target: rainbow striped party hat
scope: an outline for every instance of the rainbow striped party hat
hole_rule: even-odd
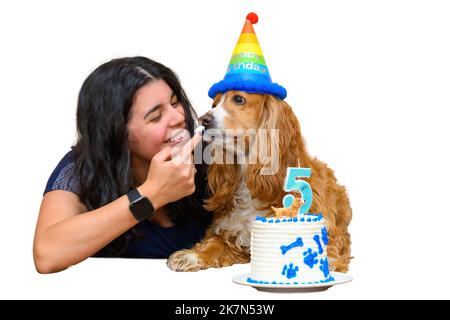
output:
[[[216,94],[225,92],[229,90],[237,90],[252,93],[271,94],[283,100],[287,95],[286,89],[276,83],[273,83],[270,75],[261,49],[255,33],[253,27],[258,21],[258,16],[254,13],[249,13],[246,18],[246,21],[228,66],[226,74],[223,80],[213,85],[208,92],[209,97],[214,98]]]

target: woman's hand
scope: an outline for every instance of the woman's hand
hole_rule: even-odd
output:
[[[195,191],[195,167],[193,163],[193,157],[192,152],[197,144],[202,140],[201,134],[197,133],[174,155],[176,147],[166,147],[154,156],[151,162],[147,178],[145,182],[138,188],[140,192],[148,197],[156,209],[163,206],[168,203],[176,201],[191,194]]]

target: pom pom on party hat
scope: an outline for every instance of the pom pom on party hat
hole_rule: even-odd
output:
[[[252,93],[271,94],[283,100],[288,94],[285,88],[272,81],[262,52],[252,25],[258,23],[258,16],[254,13],[248,13],[244,26],[228,66],[226,74],[223,80],[215,84],[210,88],[208,93],[209,97],[214,98],[216,94],[225,92],[229,90],[237,90]]]

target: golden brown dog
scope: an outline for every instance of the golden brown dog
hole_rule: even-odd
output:
[[[304,203],[303,199],[299,198],[294,198],[293,202],[291,206],[287,208],[284,207],[278,208],[271,206],[271,207],[275,214],[275,217],[278,219],[282,217],[296,217],[298,214],[300,208]]]
[[[323,214],[328,232],[329,243],[327,251],[331,270],[343,272],[347,272],[350,259],[350,237],[348,229],[352,214],[345,188],[337,183],[333,170],[316,158],[312,158],[305,149],[305,144],[301,134],[299,123],[290,106],[285,102],[271,95],[259,94],[251,94],[239,91],[229,91],[224,94],[218,94],[214,100],[213,109],[200,119],[207,128],[216,128],[223,132],[227,129],[279,129],[277,148],[271,147],[255,138],[253,142],[245,138],[244,154],[260,151],[268,155],[264,160],[244,164],[234,163],[229,164],[212,163],[208,169],[208,184],[212,196],[206,201],[205,207],[214,213],[214,219],[203,240],[190,249],[176,252],[169,257],[167,264],[174,271],[194,271],[211,267],[222,267],[240,263],[247,263],[250,259],[250,244],[252,224],[256,215],[268,216],[271,206],[281,207],[283,198],[287,193],[282,189],[287,167],[296,167],[299,159],[302,167],[311,168],[312,173],[310,178],[301,178],[310,184],[313,192],[313,201],[310,212]],[[276,159],[279,168],[275,174],[263,175],[261,171]]]

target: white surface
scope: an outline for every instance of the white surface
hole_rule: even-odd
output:
[[[450,109],[450,4],[446,1],[289,1],[65,1],[19,1],[0,1],[0,98],[2,119],[0,129],[2,152],[0,171],[1,216],[0,227],[0,298],[58,298],[235,299],[434,298],[450,298],[450,278],[446,275],[450,259],[448,254],[450,155],[448,146]],[[353,259],[350,271],[354,281],[320,293],[301,295],[272,295],[234,284],[230,279],[235,275],[250,272],[249,264],[185,274],[172,273],[162,261],[138,260],[88,260],[59,274],[40,276],[34,269],[31,250],[35,224],[43,190],[50,173],[75,140],[75,111],[77,92],[86,76],[101,63],[115,57],[142,54],[165,63],[178,73],[197,111],[201,114],[212,104],[206,93],[212,84],[222,78],[242,27],[245,15],[250,11],[258,12],[260,20],[255,29],[273,79],[288,88],[287,100],[293,107],[300,120],[309,151],[328,163],[335,171],[340,182],[348,187],[354,216],[351,226]]]
[[[251,273],[247,273],[233,277],[232,281],[238,284],[252,287],[256,289],[263,290],[272,291],[283,290],[287,293],[309,292],[326,290],[331,287],[337,285],[349,282],[353,279],[349,274],[337,272],[331,272],[331,276],[333,276],[334,280],[329,282],[323,283],[299,284],[272,284],[250,283],[246,280],[253,277]]]

